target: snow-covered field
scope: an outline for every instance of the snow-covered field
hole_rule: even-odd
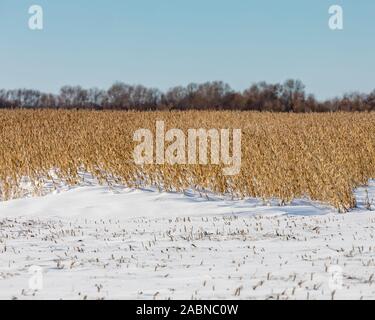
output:
[[[190,193],[183,194],[161,193],[150,190],[132,190],[94,185],[88,185],[52,193],[42,197],[28,197],[0,203],[0,298],[5,299],[235,299],[375,299],[375,213],[367,209],[366,189],[370,199],[375,198],[375,183],[371,182],[369,187],[356,190],[359,208],[347,214],[338,214],[332,208],[306,200],[295,201],[292,205],[280,207],[275,200],[267,203],[257,200],[231,200]]]

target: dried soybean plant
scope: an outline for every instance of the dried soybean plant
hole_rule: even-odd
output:
[[[240,197],[277,198],[282,203],[287,203],[296,198],[306,197],[331,204],[343,212],[356,206],[353,188],[367,183],[369,179],[375,178],[375,113],[292,114],[217,111],[155,112],[90,111],[64,110],[0,110],[0,183],[2,200],[18,197],[26,181],[36,193],[47,183],[62,181],[68,185],[79,184],[82,179],[81,172],[89,172],[102,183],[117,183],[130,187],[153,186],[163,190],[177,190],[194,189],[201,192],[208,191]],[[223,176],[222,165],[153,165],[137,166],[133,159],[133,151],[136,144],[133,140],[133,133],[141,127],[155,131],[156,120],[164,120],[167,129],[178,128],[186,132],[190,128],[239,128],[242,132],[242,161],[241,172],[234,176]]]

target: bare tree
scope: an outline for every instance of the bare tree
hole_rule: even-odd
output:
[[[202,110],[212,109],[217,110],[248,110],[282,112],[324,112],[347,111],[375,111],[375,90],[368,94],[355,92],[344,95],[340,98],[331,99],[321,102],[317,101],[313,95],[306,95],[304,84],[299,80],[290,79],[281,84],[271,84],[264,82],[255,83],[242,92],[233,91],[228,84],[221,81],[208,82],[200,84],[192,83],[186,86],[178,86],[171,88],[164,93],[155,88],[150,88],[140,85],[130,85],[120,82],[116,82],[107,91],[96,88],[85,89],[79,86],[65,86],[61,88],[60,93],[56,95],[28,89],[0,90],[0,108],[79,108],[102,109],[135,110],[156,110],[160,109],[179,110],[195,109]]]

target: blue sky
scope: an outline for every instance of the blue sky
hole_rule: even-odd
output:
[[[208,0],[97,0],[0,0],[0,88],[14,88],[23,87],[55,92],[63,85],[68,84],[106,88],[118,80],[133,84],[139,83],[164,89],[176,85],[213,80],[227,81],[234,89],[243,90],[256,81],[281,82],[288,78],[300,78],[306,85],[307,91],[315,93],[318,98],[326,98],[340,95],[346,91],[370,91],[375,88],[375,1],[370,0]],[[341,4],[344,10],[344,31],[333,31],[328,28],[328,7],[333,4]],[[44,8],[44,31],[32,31],[28,29],[28,8],[35,3]]]

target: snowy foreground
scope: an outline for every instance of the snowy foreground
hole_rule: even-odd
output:
[[[356,191],[359,207],[348,214],[338,214],[332,208],[304,200],[296,201],[289,206],[279,207],[276,202],[266,204],[256,200],[234,201],[191,194],[170,194],[144,190],[111,189],[99,186],[84,186],[40,197],[30,197],[0,203],[0,298],[7,299],[270,299],[375,299],[375,212],[366,209],[366,193],[364,188]],[[368,188],[370,200],[375,197],[375,183]]]

